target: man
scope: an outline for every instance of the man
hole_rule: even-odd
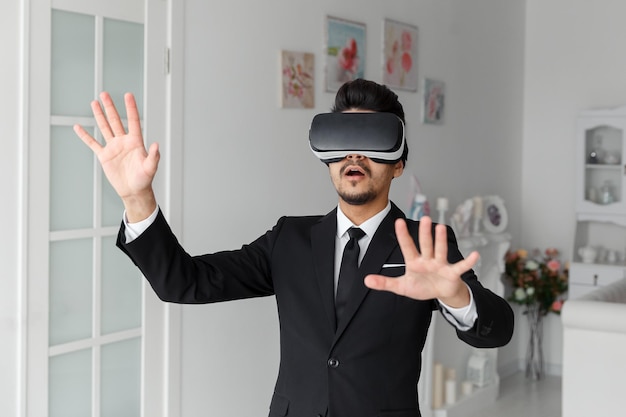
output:
[[[101,94],[104,111],[96,100],[91,107],[107,146],[102,146],[78,125],[74,131],[98,156],[106,175],[125,204],[125,216],[117,244],[136,263],[162,300],[180,303],[203,303],[275,295],[279,312],[281,357],[279,373],[270,407],[270,416],[325,416],[329,417],[420,416],[416,389],[421,367],[421,354],[433,310],[440,309],[446,319],[456,327],[459,338],[475,347],[498,347],[509,342],[513,329],[513,314],[507,302],[481,286],[471,268],[479,260],[476,252],[463,259],[451,230],[444,225],[433,225],[428,216],[417,222],[406,220],[402,212],[388,199],[391,181],[402,174],[408,152],[404,132],[404,113],[395,93],[383,86],[362,79],[347,83],[338,91],[333,112],[316,116],[311,127],[310,144],[315,154],[328,165],[330,176],[339,196],[338,207],[325,216],[282,217],[270,231],[240,249],[190,257],[178,243],[158,207],[151,185],[160,158],[156,143],[145,151],[135,102],[131,94],[124,96],[130,129],[127,134],[108,94]],[[341,263],[352,256],[352,268]]]

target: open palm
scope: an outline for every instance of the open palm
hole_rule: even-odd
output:
[[[437,299],[452,307],[463,307],[470,303],[469,291],[461,278],[462,274],[472,268],[478,260],[479,256],[477,252],[472,252],[467,258],[450,265],[447,260],[448,247],[446,226],[441,224],[436,225],[434,243],[432,236],[432,220],[428,217],[424,217],[420,220],[419,235],[420,252],[409,233],[404,219],[398,219],[395,224],[396,234],[405,262],[405,275],[395,278],[391,278],[380,275],[370,275],[366,277],[365,284],[372,289],[388,291],[418,300]]]
[[[109,94],[104,92],[99,95],[104,107],[104,112],[99,101],[95,100],[91,103],[92,111],[99,129],[105,141],[105,146],[96,141],[81,125],[74,125],[74,131],[86,145],[90,147],[97,157],[107,178],[122,200],[136,197],[146,193],[152,194],[152,182],[157,170],[159,158],[158,145],[155,143],[151,145],[149,151],[146,150],[143,140],[138,112],[134,96],[128,92],[124,97],[128,123],[128,133],[126,132],[120,117]]]

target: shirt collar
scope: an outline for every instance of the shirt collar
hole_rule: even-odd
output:
[[[354,227],[358,227],[364,231],[368,237],[373,236],[382,221],[391,209],[391,204],[388,200],[387,206],[382,210],[358,226],[354,225],[341,210],[339,206],[337,208],[337,237],[342,238],[349,228]]]

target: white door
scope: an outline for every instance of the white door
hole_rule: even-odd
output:
[[[105,417],[166,416],[172,407],[166,375],[175,367],[176,344],[166,338],[176,330],[176,312],[155,300],[137,269],[114,245],[123,209],[120,201],[104,177],[93,154],[72,132],[75,123],[94,128],[89,103],[103,90],[109,91],[117,103],[123,103],[122,96],[128,90],[135,94],[144,127],[155,132],[151,140],[163,140],[165,136],[167,70],[164,66],[167,2],[136,0],[31,0],[26,8],[29,23],[28,78],[28,245],[27,255],[28,321],[25,396],[25,415],[32,417]],[[167,188],[159,185],[169,183],[161,173],[157,193],[168,195]],[[150,32],[146,31],[146,16],[152,16]]]

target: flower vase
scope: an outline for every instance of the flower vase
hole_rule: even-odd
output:
[[[526,313],[529,326],[529,340],[527,348],[526,361],[526,368],[525,373],[527,379],[538,380],[543,379],[544,375],[543,339],[543,323],[544,315],[538,303],[529,305]]]

